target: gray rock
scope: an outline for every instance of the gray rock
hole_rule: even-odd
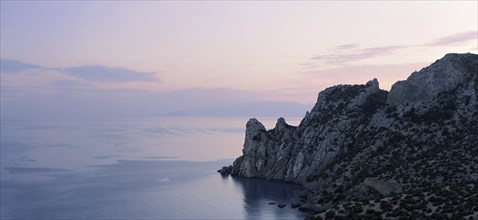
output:
[[[433,105],[429,105],[429,102],[435,100],[440,93],[451,91],[461,84],[465,83],[469,84],[468,80],[470,72],[465,69],[468,66],[474,66],[478,65],[478,60],[474,54],[447,54],[446,56],[418,72],[414,72],[407,80],[397,82],[391,88],[387,103],[392,106],[398,107],[401,113],[414,108],[423,111],[427,110]],[[470,94],[477,91],[466,91]]]
[[[378,89],[378,83],[376,78],[365,85],[339,86],[327,89],[319,94],[318,102],[309,115],[298,127],[288,125],[283,118],[279,118],[274,129],[267,131],[261,123],[255,119],[250,119],[246,126],[246,134],[243,151],[243,156],[237,159],[234,163],[233,173],[245,177],[262,177],[274,180],[282,180],[300,183],[304,183],[308,176],[318,172],[335,159],[339,155],[345,152],[351,141],[347,139],[347,133],[362,130],[357,124],[365,120],[370,120],[370,115],[362,110],[360,106],[366,104],[370,96],[383,96],[376,101],[385,104],[384,91]],[[360,113],[358,118],[347,117],[349,112]],[[343,148],[337,148],[340,144]]]
[[[395,83],[389,92],[380,89],[378,80],[374,79],[363,85],[337,85],[320,92],[315,105],[297,127],[288,125],[283,118],[279,118],[274,128],[268,130],[256,119],[251,119],[247,122],[242,155],[234,161],[232,167],[223,168],[224,172],[245,177],[258,177],[272,180],[292,182],[304,185],[308,189],[302,197],[308,203],[301,205],[299,209],[317,212],[323,206],[313,205],[318,203],[329,204],[352,198],[367,199],[367,194],[377,192],[384,196],[402,192],[416,185],[441,187],[453,179],[472,181],[478,181],[478,170],[470,168],[477,166],[478,158],[469,156],[476,154],[476,144],[478,140],[478,54],[449,54],[427,67],[413,74],[406,80]],[[439,174],[428,172],[437,169],[441,170]],[[463,167],[456,170],[452,167]]]

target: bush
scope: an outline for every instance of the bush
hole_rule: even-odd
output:
[[[353,212],[358,214],[364,211],[363,210],[363,209],[361,205],[357,204],[353,207],[352,212],[353,210]]]
[[[335,211],[332,210],[325,213],[325,218],[328,219],[333,219],[333,218],[335,215]]]
[[[385,211],[389,211],[392,210],[393,206],[389,203],[386,201],[381,201],[380,204],[380,208]]]

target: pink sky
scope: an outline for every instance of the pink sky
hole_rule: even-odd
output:
[[[23,69],[15,74],[2,74],[2,89],[9,88],[2,98],[9,100],[42,94],[46,97],[67,93],[85,97],[97,89],[135,96],[138,92],[168,94],[199,89],[214,91],[218,89],[225,92],[213,94],[221,98],[233,97],[239,101],[288,101],[302,103],[313,103],[319,91],[332,85],[364,83],[369,79],[378,78],[382,88],[389,89],[393,82],[404,79],[412,72],[420,69],[449,53],[478,52],[478,1],[406,1],[402,2],[352,1],[256,2],[252,1],[240,2],[197,1],[192,2],[146,1],[37,1],[1,1],[1,58],[37,65],[39,67]],[[117,74],[116,80],[103,74]]]

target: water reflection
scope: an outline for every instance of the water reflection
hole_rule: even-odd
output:
[[[274,205],[269,205],[270,202],[283,202],[289,204],[300,190],[299,186],[253,179],[222,177],[215,171],[221,167],[232,163],[232,159],[214,161],[221,158],[233,158],[240,154],[243,138],[243,125],[246,120],[230,119],[196,119],[188,118],[183,120],[131,121],[74,122],[70,121],[20,122],[2,122],[0,136],[0,180],[0,219],[7,219],[196,219],[303,219],[302,213],[288,207],[281,209]],[[168,131],[194,131],[186,135],[171,135]]]
[[[303,213],[289,207],[290,200],[296,197],[301,190],[300,186],[255,179],[224,177],[214,171],[221,166],[233,162],[228,160],[204,162],[156,160],[158,161],[119,161],[115,164],[96,166],[97,170],[87,171],[60,171],[40,168],[28,168],[12,167],[5,172],[11,172],[12,181],[1,181],[1,219],[64,219],[68,218],[107,219],[129,218],[134,219],[304,219]],[[275,205],[269,205],[270,202],[289,204],[286,208],[279,208]],[[38,176],[47,176],[51,178],[37,179]]]
[[[297,198],[302,189],[300,185],[276,182],[259,179],[251,178],[231,177],[232,180],[235,186],[239,186],[241,188],[243,196],[243,207],[246,220],[247,219],[301,219],[305,217],[304,213],[291,211],[290,203],[292,199]],[[275,205],[280,203],[288,205],[282,209]]]

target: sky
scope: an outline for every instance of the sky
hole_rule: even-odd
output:
[[[319,91],[336,84],[363,84],[376,77],[382,89],[389,90],[394,81],[406,79],[413,71],[417,71],[449,53],[478,53],[478,1],[79,1],[1,1],[0,3],[1,112],[3,117],[31,117],[64,116],[76,117],[179,114],[198,112],[211,115],[225,115],[233,109],[244,111],[248,116],[265,115],[274,109],[274,116],[281,114],[277,110],[283,108],[285,114],[296,115],[309,109],[315,102]]]

